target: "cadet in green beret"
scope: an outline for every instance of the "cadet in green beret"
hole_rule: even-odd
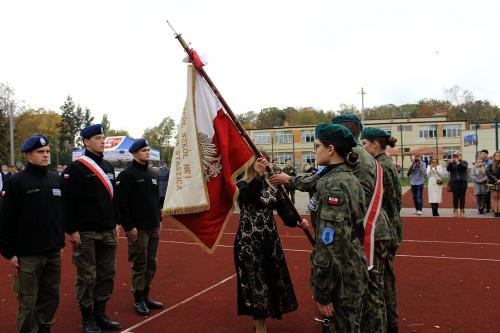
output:
[[[368,276],[366,259],[359,238],[363,233],[364,203],[363,189],[358,179],[353,175],[351,166],[345,164],[348,158],[351,164],[356,161],[356,154],[352,152],[352,148],[356,146],[356,141],[348,129],[340,125],[334,124],[319,124],[316,128],[315,150],[317,163],[326,167],[319,175],[313,200],[309,208],[314,211],[316,244],[311,256],[311,264],[312,268],[311,285],[314,300],[321,315],[329,321],[324,321],[323,332],[359,332],[361,316],[363,295],[365,294]]]
[[[362,129],[362,125],[358,117],[351,113],[337,116],[332,119],[330,123],[340,124],[349,129],[357,141],[357,146],[351,149],[358,154],[358,163],[353,165],[353,172],[360,182],[363,188],[365,197],[365,223],[372,223],[375,227],[373,250],[373,260],[367,264],[370,266],[367,291],[363,299],[363,305],[361,325],[361,332],[372,333],[386,333],[385,320],[386,316],[384,296],[384,266],[388,251],[388,247],[393,238],[393,234],[389,227],[388,217],[382,207],[371,204],[372,199],[377,192],[376,184],[377,174],[377,166],[374,157],[364,150],[358,140]],[[365,233],[366,237],[371,237],[371,228],[366,228]],[[365,241],[365,254],[369,250],[370,244]],[[370,208],[378,213],[371,215],[368,211]],[[370,220],[369,216],[378,216],[377,219]],[[381,188],[377,190],[382,194]]]
[[[402,191],[397,171],[392,161],[385,152],[387,146],[394,147],[397,140],[386,132],[377,128],[366,128],[362,131],[361,138],[364,149],[378,160],[384,171],[384,193],[382,205],[389,218],[389,224],[392,230],[393,236],[393,240],[389,245],[387,258],[384,266],[384,296],[387,314],[387,332],[398,332],[398,315],[396,297],[396,282],[394,268],[394,260],[397,250],[402,239],[402,221],[400,215]]]

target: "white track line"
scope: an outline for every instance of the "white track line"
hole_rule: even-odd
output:
[[[280,235],[280,238],[306,238],[306,236],[304,235]],[[168,231],[179,232],[184,232],[184,230],[179,229],[175,229],[163,228],[162,230]],[[222,234],[227,235],[236,235],[236,233],[230,232],[225,232]]]
[[[467,258],[455,257],[437,256],[433,256],[413,255],[406,255],[402,254],[404,255],[396,255],[396,257],[402,257],[421,258],[441,259],[456,260],[462,260],[479,261],[483,261],[500,262],[500,259],[496,259],[478,258]]]
[[[236,276],[236,274],[234,274],[230,276],[209,287],[186,299],[160,312],[155,315],[148,318],[120,332],[123,333],[131,333],[131,329],[132,330],[141,326],[157,318],[165,313],[170,311],[184,304],[205,293],[230,280]]]
[[[433,243],[452,244],[457,244],[476,245],[487,245],[500,246],[500,243],[491,243],[471,242],[451,241],[443,241],[423,240],[403,240],[403,242],[407,242],[426,243]]]

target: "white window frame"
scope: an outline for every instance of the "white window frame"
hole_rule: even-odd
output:
[[[254,135],[253,140],[255,144],[271,144],[271,133],[269,132],[255,132]]]
[[[301,133],[301,142],[304,143],[313,143],[315,139],[315,130],[311,129],[313,130],[302,130]]]
[[[303,151],[302,154],[301,158],[303,166],[305,164],[315,164],[315,153],[312,151]]]
[[[443,128],[443,137],[449,138],[453,138],[460,137],[461,135],[461,126],[459,125],[444,125]]]
[[[292,144],[293,140],[293,135],[292,131],[277,131],[276,134],[276,143],[279,144]]]
[[[291,159],[289,160],[294,161],[292,152],[277,152],[275,157],[278,163],[278,164],[283,165],[286,163],[286,160]]]
[[[447,160],[452,158],[452,154],[456,151],[459,151],[460,149],[460,147],[458,146],[454,146],[452,147],[443,147],[443,149],[446,153],[446,157],[445,155],[444,160]]]
[[[429,125],[427,126],[420,126],[419,131],[419,138],[430,139],[435,139],[437,135],[437,126],[435,125]]]

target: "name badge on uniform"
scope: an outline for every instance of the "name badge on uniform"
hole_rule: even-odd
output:
[[[5,195],[5,191],[1,191],[0,193],[0,197],[4,197]]]
[[[106,174],[110,180],[114,180],[115,176],[114,177],[114,173],[108,173]]]
[[[327,201],[328,205],[337,206],[339,206],[339,198],[334,196],[329,196]]]
[[[312,211],[314,211],[316,212],[318,208],[318,203],[319,203],[314,197],[310,199],[307,205],[308,209]]]
[[[61,190],[59,189],[52,189],[53,195],[54,196],[61,196]]]
[[[331,227],[324,227],[323,229],[321,238],[323,243],[326,245],[328,245],[332,243],[334,239],[334,229]]]
[[[152,179],[152,183],[155,185],[157,185],[157,180],[156,179]]]
[[[138,183],[144,182],[146,180],[144,179],[138,179],[137,182]]]
[[[26,194],[30,194],[35,193],[41,191],[37,188],[33,189],[31,189],[26,192]]]

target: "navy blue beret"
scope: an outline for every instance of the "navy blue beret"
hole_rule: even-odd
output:
[[[80,131],[80,134],[82,138],[90,138],[93,136],[101,134],[104,134],[104,129],[102,125],[100,124],[93,124],[95,125],[91,125],[84,128]]]
[[[145,147],[149,146],[149,144],[147,140],[145,139],[138,139],[130,146],[129,151],[131,153],[133,153]]]
[[[39,134],[31,137],[27,139],[24,143],[21,148],[21,152],[26,153],[24,152],[29,152],[45,146],[49,145],[49,142],[47,137],[41,134]]]

